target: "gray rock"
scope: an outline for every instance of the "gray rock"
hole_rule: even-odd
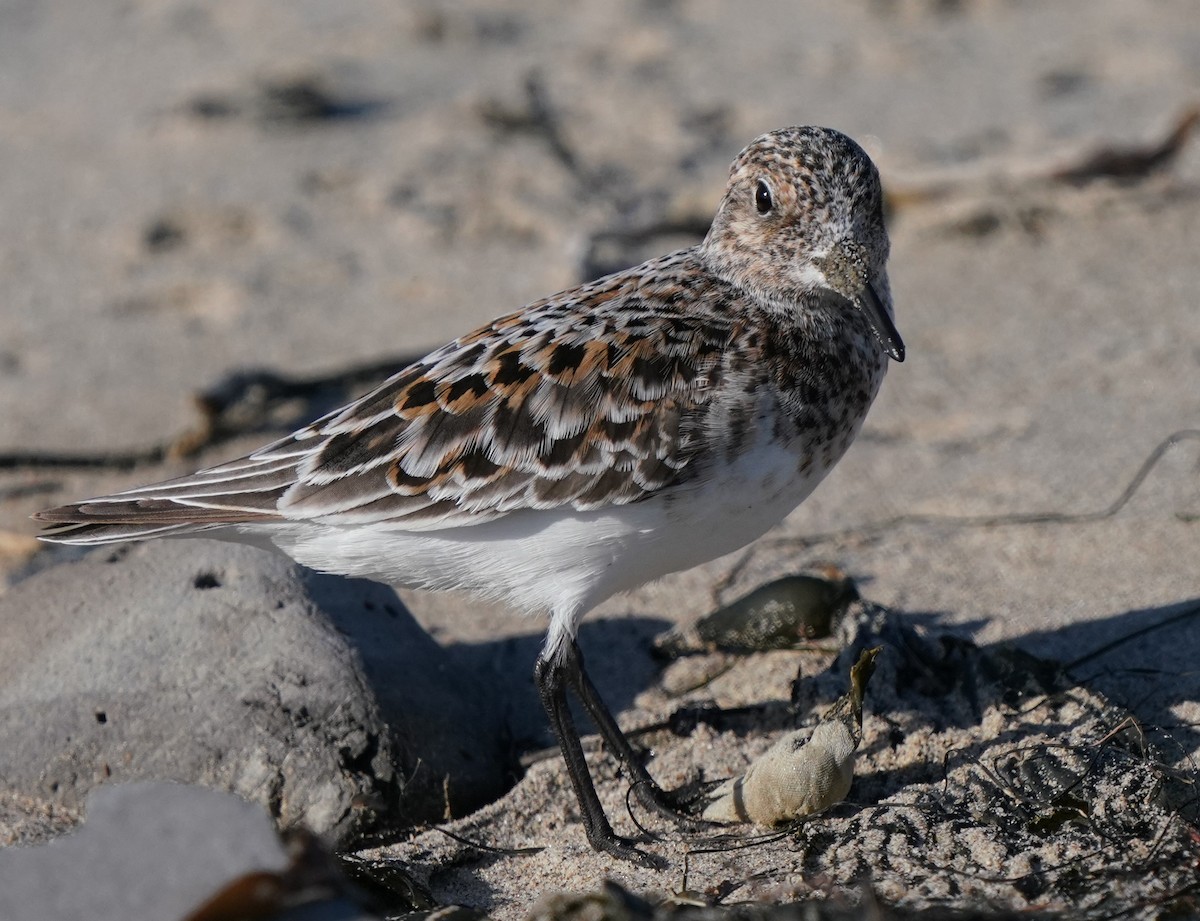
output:
[[[125,921],[172,921],[186,917],[239,878],[258,872],[278,874],[288,868],[290,860],[263,810],[233,796],[200,788],[168,783],[140,783],[100,788],[88,799],[86,824],[76,833],[35,848],[0,849],[0,918],[46,921],[87,921],[110,918]],[[341,898],[272,916],[279,919],[345,921],[370,917]]]
[[[91,554],[87,559],[38,573],[0,599],[5,641],[0,649],[0,774],[4,787],[51,806],[76,808],[97,784],[145,779],[173,780],[228,790],[266,807],[282,829],[300,824],[341,843],[382,819],[391,824],[443,817],[447,793],[456,814],[502,793],[505,773],[498,708],[414,621],[391,589],[369,582],[314,574],[275,554],[214,540],[158,541]]]

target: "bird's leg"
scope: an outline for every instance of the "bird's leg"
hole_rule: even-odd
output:
[[[584,667],[582,652],[572,640],[563,650],[563,669],[575,692],[609,748],[625,767],[634,785],[635,792],[640,802],[647,808],[685,827],[693,828],[705,825],[680,812],[671,795],[654,780],[645,767],[640,756],[632,747],[591,681]]]
[[[577,660],[569,654],[565,660],[540,658],[535,668],[535,681],[543,706],[549,717],[551,726],[564,757],[568,775],[579,803],[586,836],[594,849],[653,868],[658,866],[658,860],[634,847],[631,842],[616,835],[605,814],[597,794],[587,766],[579,735],[567,704],[565,678],[575,684],[574,674],[579,669],[571,663]]]

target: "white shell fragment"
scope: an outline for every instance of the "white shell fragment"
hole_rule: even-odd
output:
[[[727,823],[751,822],[764,826],[774,826],[823,811],[845,798],[852,786],[855,754],[861,739],[862,699],[881,646],[864,651],[851,670],[851,690],[835,703],[813,730],[797,730],[782,737],[741,776],[727,781],[715,790],[702,815],[705,820]]]

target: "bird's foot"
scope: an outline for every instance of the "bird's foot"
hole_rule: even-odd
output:
[[[698,816],[698,808],[702,805],[699,794],[690,784],[674,791],[667,791],[652,780],[637,783],[634,787],[635,794],[640,804],[654,814],[672,822],[683,831],[698,832],[711,828],[714,824]]]
[[[611,829],[605,830],[587,829],[587,837],[590,844],[595,850],[652,870],[665,870],[669,863],[663,858],[646,852],[636,847],[633,841],[616,835]]]

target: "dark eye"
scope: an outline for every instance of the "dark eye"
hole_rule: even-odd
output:
[[[755,196],[755,204],[757,212],[761,215],[764,215],[771,211],[774,205],[771,190],[768,184],[763,180],[759,180],[756,187]]]

